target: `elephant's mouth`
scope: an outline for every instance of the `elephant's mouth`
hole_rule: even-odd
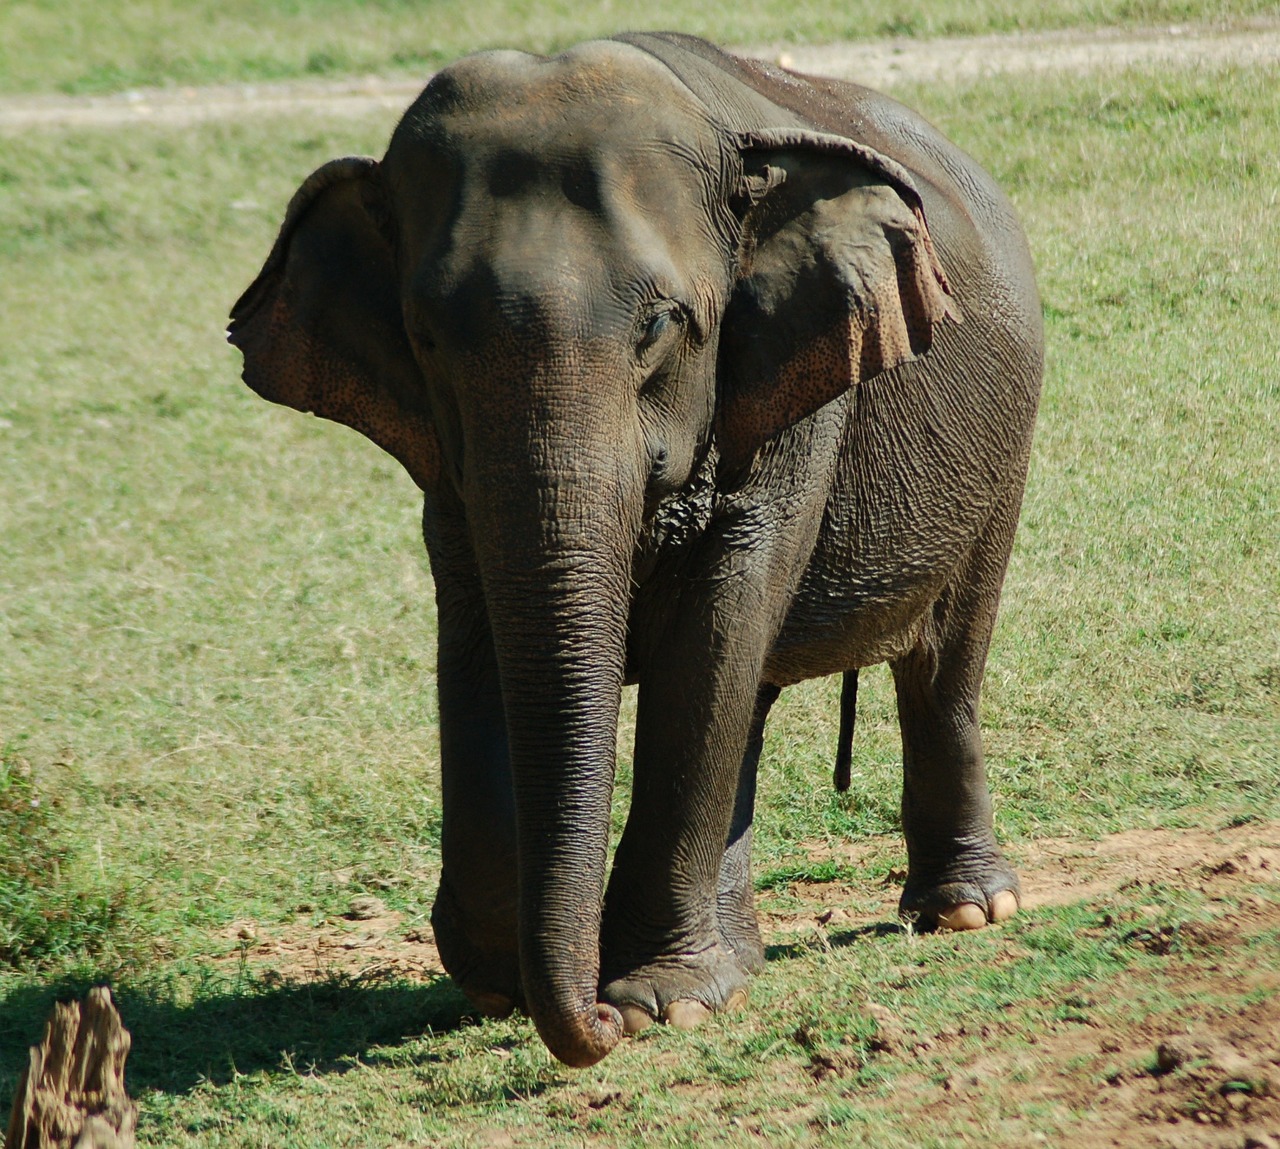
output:
[[[706,445],[691,477],[680,489],[653,497],[652,506],[646,505],[646,513],[638,550],[638,561],[641,566],[654,560],[660,550],[684,547],[702,535],[711,520],[717,492],[717,468],[720,457],[713,440]]]

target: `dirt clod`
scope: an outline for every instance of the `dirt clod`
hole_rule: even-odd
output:
[[[1172,1072],[1176,1069],[1192,1060],[1195,1055],[1191,1048],[1176,1039],[1171,1039],[1158,1044],[1156,1051],[1156,1067],[1158,1072],[1163,1074]]]
[[[964,1073],[948,1077],[944,1084],[944,1088],[949,1094],[960,1096],[970,1093],[981,1087],[983,1082],[980,1075],[973,1073]]]
[[[862,1068],[864,1060],[856,1051],[842,1050],[811,1050],[808,1071],[813,1080],[820,1082],[832,1077],[843,1077]]]
[[[869,1044],[872,1052],[897,1053],[902,1051],[906,1043],[906,1038],[899,1015],[886,1006],[876,1003],[866,1003],[864,1008],[867,1013],[876,1023],[876,1032]]]
[[[353,920],[362,921],[371,920],[385,915],[387,911],[385,904],[380,898],[372,895],[357,895],[351,899],[348,906],[347,917]]]
[[[588,1108],[595,1110],[603,1109],[622,1097],[622,1092],[617,1089],[601,1086],[586,1092],[586,1101]]]

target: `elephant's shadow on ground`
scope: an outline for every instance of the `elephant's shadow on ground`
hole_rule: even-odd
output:
[[[479,1020],[473,1007],[445,975],[423,983],[332,975],[324,979],[271,985],[252,979],[198,987],[183,1001],[170,985],[114,984],[113,997],[133,1041],[127,1065],[127,1084],[133,1096],[151,1090],[181,1094],[203,1083],[224,1084],[240,1075],[277,1070],[285,1065],[320,1073],[343,1073],[371,1050],[451,1031]],[[0,1000],[0,1091],[9,1096],[26,1064],[29,1047],[39,1041],[55,1001],[82,998],[89,987],[109,979],[91,978],[15,988]],[[901,931],[898,924],[878,923],[827,935],[823,944],[839,947]],[[766,957],[771,962],[802,958],[814,950],[812,941],[767,946]]]
[[[812,953],[815,948],[841,948],[866,940],[898,935],[906,931],[900,922],[877,922],[867,925],[828,933],[824,931],[819,934],[815,931],[815,939],[768,945],[765,950],[766,962],[802,958]]]
[[[419,983],[333,976],[322,980],[265,985],[259,982],[198,990],[185,1002],[166,989],[124,984],[112,987],[113,998],[133,1041],[127,1065],[127,1086],[134,1096],[149,1090],[180,1094],[202,1083],[224,1084],[239,1075],[291,1065],[298,1070],[340,1074],[353,1067],[366,1051],[452,1030],[475,1021],[475,1011],[446,976]],[[27,1061],[27,1049],[39,1041],[55,1001],[82,998],[90,983],[22,987],[0,998],[0,1081],[10,1093]]]

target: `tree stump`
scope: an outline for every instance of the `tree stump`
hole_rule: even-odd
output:
[[[86,1002],[57,1003],[47,1024],[43,1042],[30,1048],[30,1061],[19,1083],[4,1145],[5,1149],[134,1149],[137,1108],[125,1092],[124,1067],[132,1042],[105,986],[90,989]]]

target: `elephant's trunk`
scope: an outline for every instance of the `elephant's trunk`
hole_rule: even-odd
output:
[[[507,717],[517,813],[520,963],[527,1007],[549,1049],[562,1060],[577,1067],[593,1064],[609,1052],[621,1036],[621,1018],[609,1007],[597,1004],[600,916],[606,864],[623,646],[608,598],[627,593],[623,589],[575,588],[573,607],[530,592],[522,609],[500,606],[501,592],[492,599],[497,628],[512,628],[509,639],[496,639]]]
[[[520,962],[526,1005],[550,1051],[569,1065],[586,1066],[603,1059],[622,1036],[620,1014],[597,999],[601,910],[607,859],[618,711],[624,670],[632,556],[637,534],[643,487],[631,462],[593,456],[580,424],[578,435],[544,435],[516,473],[494,474],[488,463],[503,456],[492,436],[466,474],[467,500],[497,654],[506,715],[517,815]]]

